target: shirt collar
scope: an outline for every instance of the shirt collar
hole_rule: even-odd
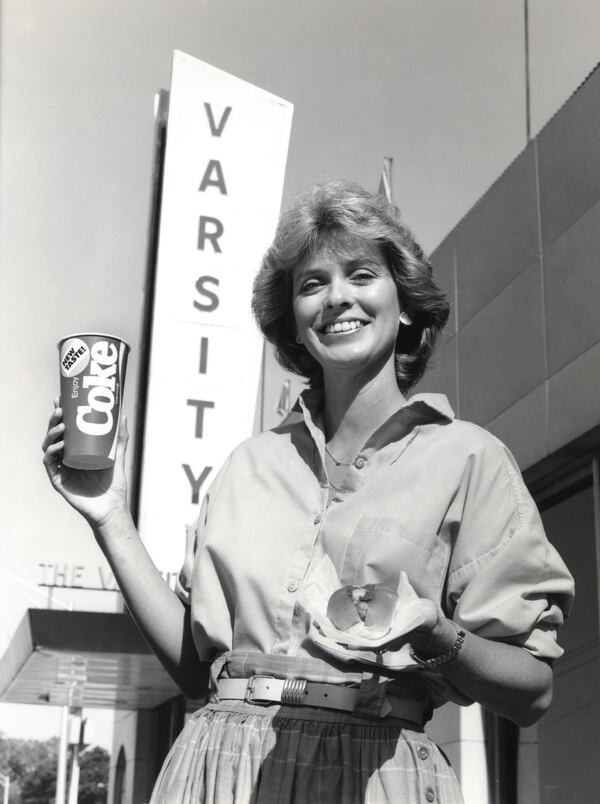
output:
[[[448,400],[446,395],[438,393],[419,393],[408,398],[406,403],[403,407],[413,408],[418,407],[428,409],[430,413],[432,421],[441,417],[451,422],[455,417],[455,413]]]
[[[365,442],[363,449],[378,449],[391,442],[403,438],[416,426],[420,426],[443,420],[450,423],[454,418],[454,412],[445,395],[430,393],[418,393],[407,399]],[[287,424],[297,423],[303,420],[324,461],[325,439],[320,414],[322,402],[322,392],[318,389],[306,389],[299,397],[290,415],[286,420]]]
[[[395,417],[400,411],[413,408],[431,421],[437,420],[441,417],[451,422],[456,416],[445,394],[435,393],[418,393],[408,398],[390,418]],[[306,422],[312,422],[319,412],[322,402],[322,392],[317,389],[307,389],[301,393],[293,407],[292,412],[302,413]]]

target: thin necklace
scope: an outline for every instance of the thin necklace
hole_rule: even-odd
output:
[[[351,466],[353,462],[353,458],[350,462],[346,463],[345,463],[337,459],[332,453],[327,446],[326,444],[325,446],[325,450],[330,457],[333,461],[336,466]]]
[[[330,488],[331,489],[336,492],[343,493],[345,493],[346,490],[335,485],[331,480],[332,479],[328,479],[328,484]]]

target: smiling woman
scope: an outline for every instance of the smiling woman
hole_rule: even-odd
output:
[[[322,317],[324,326],[350,319],[342,311],[347,308],[351,298],[340,299],[338,293],[366,287],[363,297],[368,299],[372,286],[384,286],[391,278],[396,288],[396,294],[382,291],[389,306],[398,305],[393,328],[398,337],[395,347],[395,365],[399,388],[406,390],[414,385],[424,372],[439,332],[448,320],[449,308],[445,298],[433,281],[431,266],[408,228],[401,222],[396,209],[381,197],[371,195],[358,185],[333,180],[301,198],[281,219],[273,245],[266,255],[255,285],[253,309],[265,336],[275,344],[280,363],[290,370],[309,377],[313,385],[321,383],[321,365],[308,344],[299,339],[294,315],[311,306],[300,304],[300,298],[316,294],[320,300],[328,292],[330,304],[342,303],[339,311],[331,307]],[[364,310],[355,320],[361,323],[370,319]],[[339,270],[337,278],[331,272],[337,262]],[[398,322],[404,325],[398,333]]]
[[[126,508],[124,461],[127,430],[121,430],[116,468],[108,490],[92,499],[78,495],[82,474],[62,466],[61,408],[54,413],[44,445],[48,474],[56,489],[89,520],[139,625],[167,668],[191,697],[199,697],[203,661],[211,664],[211,701],[192,717],[170,751],[153,793],[152,804],[338,801],[460,804],[462,799],[454,771],[423,729],[434,709],[449,700],[465,705],[475,701],[520,724],[531,724],[549,707],[552,691],[552,661],[562,653],[555,636],[572,595],[572,578],[544,535],[539,515],[506,448],[486,431],[455,418],[446,398],[436,394],[405,395],[424,372],[437,336],[448,316],[448,304],[432,279],[432,268],[392,206],[352,184],[333,182],[315,189],[284,214],[255,282],[253,309],[264,334],[275,344],[281,363],[309,379],[311,388],[300,396],[294,415],[278,427],[240,444],[227,459],[205,496],[174,595],[162,581],[145,552]],[[324,620],[339,588],[354,601],[362,640],[370,606],[383,589],[394,609],[377,641],[361,641],[337,616]]]
[[[377,246],[362,241],[353,235],[342,247],[324,246],[293,274],[293,309],[297,330],[296,341],[303,346],[322,368],[327,364],[329,370],[378,371],[381,363],[393,361],[401,308],[396,287],[383,255]]]

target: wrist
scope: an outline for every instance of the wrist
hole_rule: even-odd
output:
[[[105,543],[111,540],[129,536],[135,528],[131,514],[127,506],[123,505],[114,507],[104,516],[96,521],[90,523],[95,536],[99,543]]]
[[[421,656],[426,659],[436,657],[444,654],[451,649],[457,638],[457,634],[458,628],[453,622],[442,614],[434,624],[427,631],[417,630],[411,635],[410,643],[414,650]]]
[[[412,642],[410,652],[411,658],[419,665],[427,669],[434,670],[439,666],[454,661],[456,657],[462,648],[466,637],[466,632],[448,619],[446,629],[440,626],[437,645],[441,645],[445,643],[445,647],[441,647],[436,649],[435,653],[430,653],[433,649],[433,641],[426,643],[424,648],[417,648],[415,642]],[[447,635],[451,629],[452,633],[452,642],[449,644],[446,639],[446,635],[441,633],[444,629]]]

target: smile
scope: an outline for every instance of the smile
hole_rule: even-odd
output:
[[[366,322],[355,320],[346,320],[332,323],[328,325],[321,330],[324,334],[335,334],[355,331],[366,325]]]

